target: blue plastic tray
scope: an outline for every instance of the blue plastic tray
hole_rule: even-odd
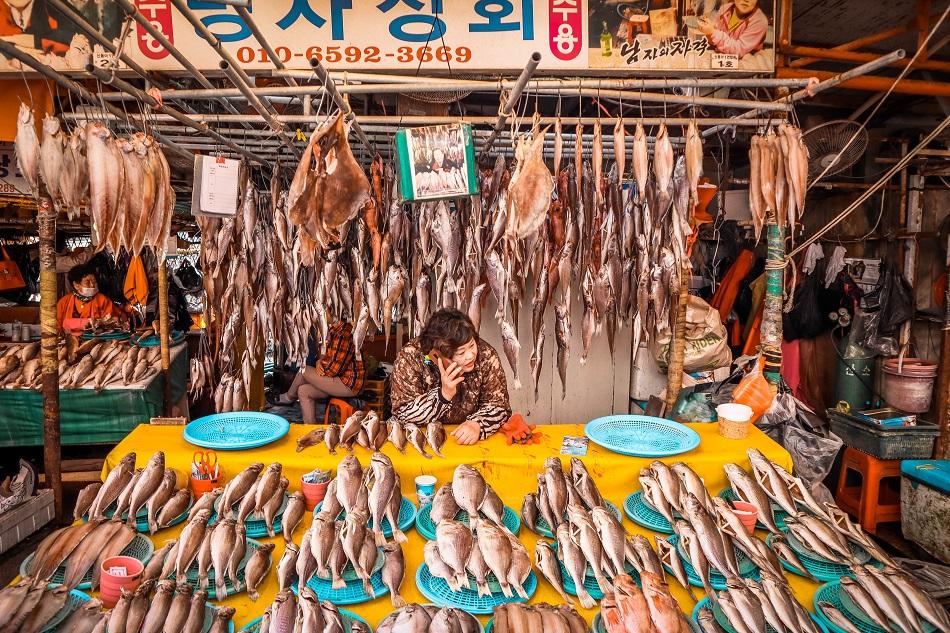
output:
[[[417,531],[428,540],[436,540],[436,527],[431,518],[431,503],[422,506],[418,512],[415,523]],[[503,524],[513,534],[517,534],[520,528],[520,519],[517,513],[505,504],[503,512]],[[468,516],[465,511],[459,510],[454,519],[468,526]]]
[[[624,500],[624,512],[632,521],[642,526],[657,532],[669,534],[675,533],[671,525],[667,519],[643,499],[643,490],[632,493]],[[673,511],[674,519],[680,515]]]
[[[662,418],[638,415],[613,415],[599,418],[588,423],[585,427],[585,434],[595,443],[613,452],[629,456],[644,457],[663,457],[677,455],[695,449],[700,443],[700,438],[697,433],[683,424]]]
[[[368,597],[364,591],[362,581],[356,579],[346,580],[346,587],[342,589],[332,589],[332,581],[319,578],[315,573],[307,584],[318,596],[321,601],[327,600],[337,605],[348,605],[364,603],[375,599],[388,593],[389,591],[382,582],[381,569],[375,572],[370,578],[373,595]],[[291,588],[296,594],[297,588],[296,582]]]
[[[852,624],[865,633],[888,633],[873,623],[860,609],[856,607],[841,587],[840,582],[834,581],[821,586],[815,594],[813,600],[814,612],[817,616],[818,621],[829,631],[833,633],[847,633],[829,620],[824,614],[819,606],[820,602],[824,601],[832,604],[848,618]],[[933,633],[938,630],[931,624],[921,619],[917,619],[926,633]]]
[[[696,630],[700,630],[698,619],[698,614],[702,608],[709,607],[712,611],[717,623],[728,633],[736,633],[736,631],[727,620],[718,608],[710,606],[710,601],[708,597],[703,597],[695,606],[692,612],[691,621],[691,626],[695,624]],[[811,613],[808,613],[813,621],[823,633],[830,633],[822,619]],[[766,629],[767,633],[776,633],[772,626],[766,625]]]
[[[131,333],[124,331],[116,331],[114,332],[106,332],[98,334],[95,334],[91,332],[85,332],[80,336],[84,340],[92,340],[93,338],[105,341],[124,341],[131,338]]]
[[[368,627],[371,633],[373,629],[366,620],[351,611],[344,609],[338,609],[343,621],[344,631],[350,631],[353,622],[357,621],[361,622]],[[238,633],[258,633],[262,617],[258,617],[246,624]]]
[[[243,558],[239,565],[236,573],[238,582],[238,586],[233,586],[229,578],[225,580],[226,596],[231,596],[245,590],[245,569],[248,562],[255,551],[261,546],[260,542],[248,538],[246,541],[246,550]],[[187,582],[196,590],[198,589],[198,561],[196,559],[187,570],[186,575]],[[216,600],[215,596],[214,583],[217,570],[211,568],[208,573],[208,580],[209,584],[208,589],[210,600]],[[174,571],[168,578],[175,578]]]
[[[539,515],[537,521],[534,531],[536,533],[549,538],[554,538],[555,536],[544,518]],[[621,512],[615,505],[608,501],[604,500],[607,508],[618,520],[622,520]]]
[[[155,347],[160,345],[160,336],[153,334],[148,336],[133,340],[132,343],[140,347]],[[185,336],[184,332],[176,330],[170,333],[169,341],[169,345],[172,346],[176,345],[184,340]]]
[[[245,535],[249,538],[268,538],[267,526],[262,516],[258,515],[256,512],[252,512],[245,521]],[[275,535],[280,534],[282,529],[282,517],[289,500],[289,495],[285,490],[283,500],[274,518],[273,525]],[[221,498],[220,496],[215,501],[214,510],[209,521],[209,525],[217,520]]]
[[[736,557],[739,565],[740,575],[745,578],[760,579],[760,572],[757,566],[740,549],[736,548]],[[701,580],[696,572],[689,562],[681,555],[682,563],[687,575],[687,579],[690,584],[697,587],[703,587]],[[710,566],[710,584],[714,589],[721,590],[726,589],[726,578],[714,568]],[[665,539],[675,546],[681,552],[679,545],[679,536],[674,534]],[[665,565],[664,566],[671,575],[674,575],[672,568]]]
[[[401,503],[397,522],[399,530],[404,532],[412,528],[416,520],[417,514],[416,506],[407,498],[403,495]],[[388,518],[383,518],[382,532],[387,539],[393,537],[393,531]],[[322,507],[322,501],[314,507],[313,515],[316,516],[320,511]],[[341,510],[336,520],[342,520],[346,517],[346,512]],[[367,525],[368,529],[373,529],[373,520],[370,518]]]
[[[148,536],[141,534],[137,534],[130,544],[119,555],[136,558],[146,565],[151,558],[154,551],[154,545]],[[63,583],[66,566],[64,562],[55,570],[49,581],[50,584],[58,585]],[[92,567],[83,577],[76,589],[91,589],[93,570]],[[21,564],[19,569],[21,577],[26,577],[28,568],[34,557],[32,552]]]
[[[92,598],[84,592],[73,589],[68,595],[64,607],[51,618],[44,626],[41,633],[51,633],[61,624],[74,612],[80,608]],[[48,585],[51,589],[56,584],[61,584],[53,582]]]
[[[589,562],[585,571],[583,584],[588,593],[596,600],[602,599],[604,595],[597,582]],[[576,596],[578,595],[576,586],[567,569],[561,560],[557,558],[563,584],[566,592],[571,595]],[[625,561],[625,571],[634,581],[639,587],[640,583],[640,577],[638,573],[630,563]],[[557,543],[555,542],[550,544],[553,550],[557,553]]]
[[[785,522],[785,518],[788,517],[788,513],[772,500],[770,500],[774,519],[777,528],[784,532],[788,532]],[[718,496],[729,502],[738,500],[737,496],[731,487],[728,487],[718,493]],[[756,528],[764,530],[768,528],[760,521],[757,521]]]
[[[219,450],[239,450],[260,447],[281,439],[289,432],[290,424],[286,419],[272,414],[256,412],[232,412],[206,416],[193,421],[184,428],[183,436],[186,441],[197,446]]]
[[[471,614],[481,615],[492,614],[497,605],[513,602],[528,602],[515,593],[512,598],[505,597],[500,591],[493,592],[491,596],[478,596],[476,589],[464,588],[459,592],[453,592],[445,581],[432,575],[427,565],[423,563],[418,569],[416,575],[416,584],[421,594],[437,605],[458,608]],[[523,587],[530,600],[537,589],[537,577],[533,570],[524,583]],[[469,573],[469,579],[474,587],[474,579]]]

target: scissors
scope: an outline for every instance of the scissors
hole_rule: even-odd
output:
[[[211,449],[206,451],[196,451],[193,456],[193,468],[198,478],[210,478],[218,471],[218,459],[216,453]]]

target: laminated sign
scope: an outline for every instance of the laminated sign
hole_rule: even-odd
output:
[[[419,201],[443,199],[474,195],[478,192],[471,124],[458,123],[447,125],[421,127],[399,130],[396,135],[399,177],[399,189],[402,199],[408,201]]]

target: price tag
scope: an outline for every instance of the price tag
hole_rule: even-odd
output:
[[[110,567],[108,570],[109,575],[116,577],[128,577],[127,567],[121,566],[119,567]]]
[[[738,56],[729,54],[713,53],[711,63],[713,69],[732,70],[738,69]]]
[[[197,155],[195,161],[192,206],[192,212],[198,215],[232,216],[236,214],[239,199],[241,162],[221,156]]]

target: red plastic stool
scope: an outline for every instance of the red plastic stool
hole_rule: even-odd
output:
[[[900,521],[900,492],[901,460],[884,460],[876,458],[853,448],[847,447],[844,453],[835,498],[840,508],[855,517],[866,531],[875,533],[878,523]],[[861,484],[856,486],[847,484],[849,470],[861,474]]]
[[[355,407],[345,400],[337,398],[330,398],[326,406],[324,424],[330,424],[332,423],[341,424],[355,412]]]

